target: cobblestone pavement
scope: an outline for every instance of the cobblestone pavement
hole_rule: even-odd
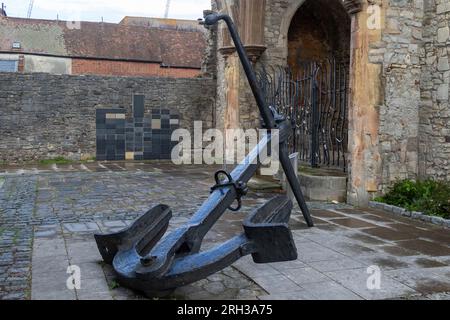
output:
[[[0,168],[0,299],[144,299],[140,295],[117,285],[111,267],[102,263],[92,236],[93,232],[107,232],[121,229],[154,205],[161,203],[171,205],[174,215],[170,226],[174,228],[186,222],[208,195],[213,182],[213,172],[220,168],[195,166],[176,167],[165,163],[144,164],[132,163],[117,163],[101,164],[94,163],[85,165],[51,166],[40,168]],[[219,273],[192,285],[178,289],[170,298],[177,299],[450,299],[450,234],[448,229],[400,218],[373,209],[357,210],[345,205],[337,205],[316,203],[311,205],[317,226],[311,229],[306,228],[299,211],[295,210],[291,224],[300,258],[294,262],[263,265],[255,265],[250,258],[245,258]],[[205,247],[218,243],[242,231],[241,220],[253,208],[260,205],[274,195],[267,192],[251,192],[245,201],[243,212],[237,215],[226,214],[206,237]],[[80,266],[82,281],[81,290],[67,290],[67,267],[71,265]],[[369,290],[367,286],[369,277],[368,270],[372,265],[381,269],[380,289]]]

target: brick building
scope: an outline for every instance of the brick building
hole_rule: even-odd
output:
[[[187,78],[198,76],[201,72],[201,65],[206,42],[203,29],[198,27],[196,21],[126,17],[120,24],[88,22],[73,22],[49,20],[25,19],[0,16],[0,71],[24,72],[28,73],[41,72],[56,74],[84,74],[113,76],[139,76]]]

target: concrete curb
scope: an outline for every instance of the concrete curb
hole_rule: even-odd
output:
[[[420,220],[424,222],[430,223],[448,228],[450,228],[450,220],[439,217],[429,216],[421,212],[411,212],[403,208],[398,207],[379,202],[371,201],[369,203],[369,207],[374,209],[378,209],[394,214],[392,215],[407,217],[417,220]]]

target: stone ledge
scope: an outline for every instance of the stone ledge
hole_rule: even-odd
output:
[[[403,208],[374,201],[369,202],[369,207],[375,209],[379,209],[393,214],[393,215],[406,217],[425,222],[430,223],[448,228],[450,228],[450,220],[439,217],[429,216],[421,212],[412,212],[407,210]]]
[[[307,200],[316,201],[336,201],[342,203],[346,203],[347,189],[347,176],[336,176],[326,175],[322,176],[316,175],[311,175],[306,173],[300,172],[299,175],[300,184],[303,192]]]

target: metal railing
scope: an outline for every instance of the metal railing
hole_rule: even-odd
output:
[[[309,163],[313,167],[323,166],[337,168],[346,171],[347,167],[348,121],[348,81],[349,69],[347,64],[337,62],[334,58],[321,62],[308,62],[302,63],[294,70],[288,67],[262,67],[258,74],[258,80],[268,104],[274,107],[291,121],[292,127],[294,132],[289,143],[292,152],[299,152],[300,161]]]

